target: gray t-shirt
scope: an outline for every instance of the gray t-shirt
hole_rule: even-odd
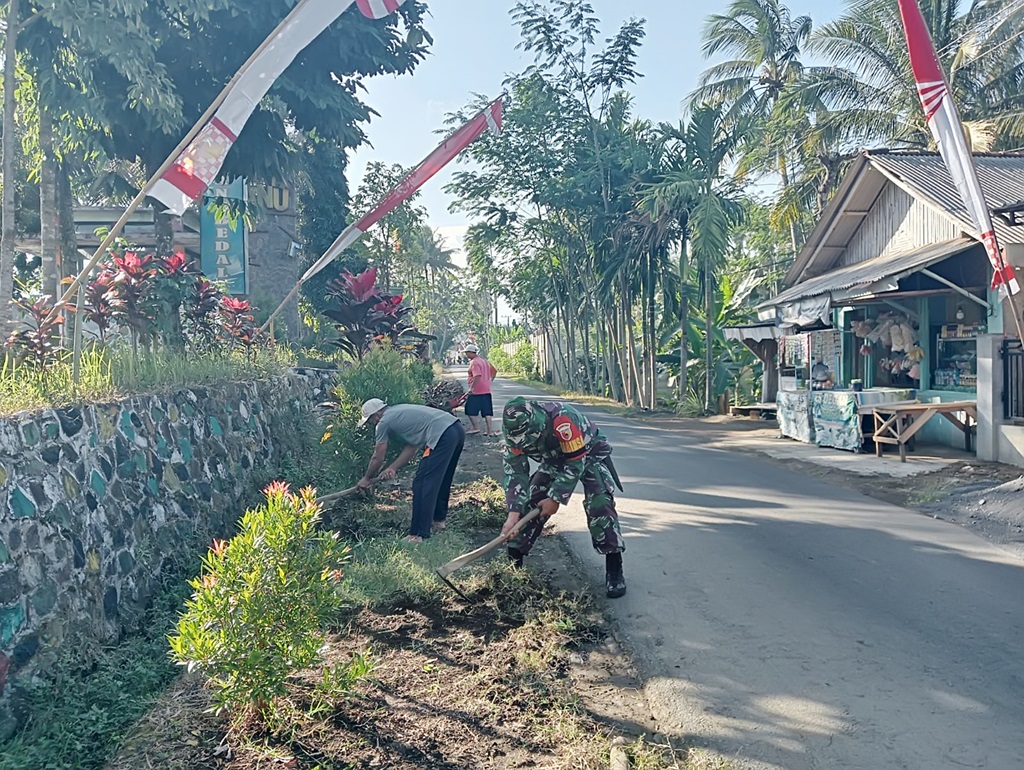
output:
[[[458,418],[446,412],[427,406],[408,404],[402,404],[387,407],[376,428],[376,444],[387,444],[390,437],[412,446],[435,448],[441,436]]]

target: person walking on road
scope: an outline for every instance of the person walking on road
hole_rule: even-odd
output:
[[[445,528],[453,477],[464,446],[465,431],[459,419],[447,412],[422,405],[406,404],[389,406],[379,398],[371,398],[362,405],[359,428],[368,422],[376,428],[375,449],[364,476],[355,484],[359,489],[368,490],[376,478],[386,480],[395,478],[398,470],[422,451],[422,458],[413,481],[412,523],[405,542],[418,543]],[[402,441],[405,445],[399,456],[384,470],[380,471],[385,461],[388,444],[391,439]]]
[[[611,458],[612,449],[599,429],[583,414],[571,406],[556,401],[536,401],[518,397],[509,401],[504,408],[502,418],[505,447],[504,463],[506,502],[508,516],[501,533],[508,534],[527,510],[540,507],[541,515],[528,524],[510,543],[507,556],[519,567],[539,536],[546,521],[567,503],[578,483],[583,481],[584,507],[594,548],[606,559],[606,593],[609,598],[619,598],[627,592],[622,566],[622,554],[625,549],[615,505],[613,483],[621,489]],[[539,463],[538,469],[530,476],[530,459]]]
[[[478,416],[483,418],[485,426],[484,436],[496,436],[500,433],[492,430],[493,405],[491,388],[491,384],[497,373],[496,369],[484,358],[479,355],[479,348],[474,344],[468,344],[464,352],[469,360],[468,381],[468,395],[464,406],[465,413],[470,420],[471,428],[467,433],[471,435],[480,433],[476,420]]]

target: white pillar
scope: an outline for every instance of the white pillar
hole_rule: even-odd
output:
[[[1000,432],[1003,419],[1002,391],[1003,379],[1001,352],[1002,335],[982,335],[977,338],[977,409],[978,417],[977,438],[977,456],[979,460],[999,461]]]

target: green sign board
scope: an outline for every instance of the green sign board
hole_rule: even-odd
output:
[[[210,210],[209,204],[218,198],[244,201],[246,192],[245,179],[239,178],[229,184],[212,184],[203,199],[203,204],[200,208],[200,239],[202,272],[211,280],[225,283],[229,294],[239,295],[248,293],[248,274],[246,229],[241,216],[234,217],[233,222],[229,212],[225,211],[218,217]]]

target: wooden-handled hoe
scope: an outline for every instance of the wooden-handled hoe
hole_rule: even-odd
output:
[[[481,547],[459,556],[443,565],[435,571],[437,576],[456,593],[467,602],[472,601],[448,579],[449,575],[487,555],[505,543],[517,536],[520,531],[530,522],[540,515],[540,508],[535,508],[520,519],[509,533],[500,535]]]

